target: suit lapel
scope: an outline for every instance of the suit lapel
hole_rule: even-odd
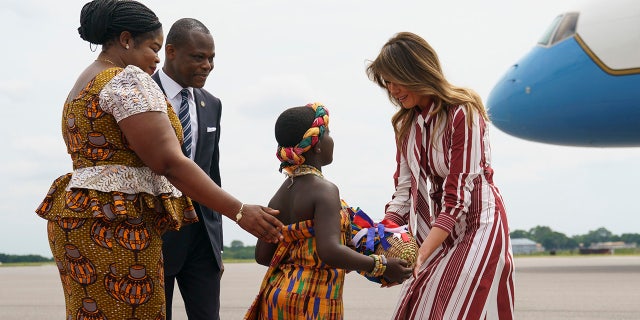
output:
[[[206,104],[204,97],[201,93],[199,89],[194,88],[193,93],[194,91],[194,98],[196,106],[198,126],[198,131],[197,133],[198,137],[198,141],[204,141],[204,137],[207,129],[205,119],[204,112],[206,112],[208,106]],[[198,158],[202,151],[202,143],[197,143],[196,147],[196,151],[194,156],[194,160]]]
[[[164,89],[159,76],[159,72],[157,70],[152,76],[152,78],[158,85],[162,91],[166,98],[166,93]]]

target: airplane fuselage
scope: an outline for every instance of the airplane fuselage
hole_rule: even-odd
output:
[[[492,122],[501,130],[511,135],[533,141],[562,145],[604,147],[623,147],[640,146],[640,2],[625,2],[626,8],[605,12],[577,12],[564,14],[558,17],[543,40],[507,72],[490,93],[487,105]]]

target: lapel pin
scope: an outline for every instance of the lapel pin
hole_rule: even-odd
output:
[[[205,107],[205,102],[204,101],[200,101],[200,103],[201,107]]]

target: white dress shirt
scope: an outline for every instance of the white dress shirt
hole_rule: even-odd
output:
[[[182,99],[180,92],[184,88],[168,76],[161,68],[159,71],[159,76],[166,95],[176,114],[179,114],[179,110]],[[194,160],[198,136],[198,126],[196,104],[195,102],[194,91],[192,87],[188,87],[189,94],[188,99],[190,119],[191,123],[192,137],[191,155],[189,157]]]

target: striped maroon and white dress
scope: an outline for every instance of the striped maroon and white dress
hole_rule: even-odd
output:
[[[514,304],[513,263],[506,212],[500,192],[493,183],[493,171],[490,164],[490,149],[486,122],[477,112],[470,114],[465,106],[449,107],[446,121],[437,121],[438,115],[429,115],[427,110],[415,112],[414,124],[397,155],[397,169],[394,175],[396,190],[391,201],[387,204],[385,217],[399,224],[408,224],[418,243],[422,243],[432,228],[437,227],[448,231],[449,235],[443,243],[424,263],[417,278],[411,278],[403,283],[394,315],[396,320],[424,319],[512,319]],[[472,115],[472,126],[468,126],[468,119]]]

